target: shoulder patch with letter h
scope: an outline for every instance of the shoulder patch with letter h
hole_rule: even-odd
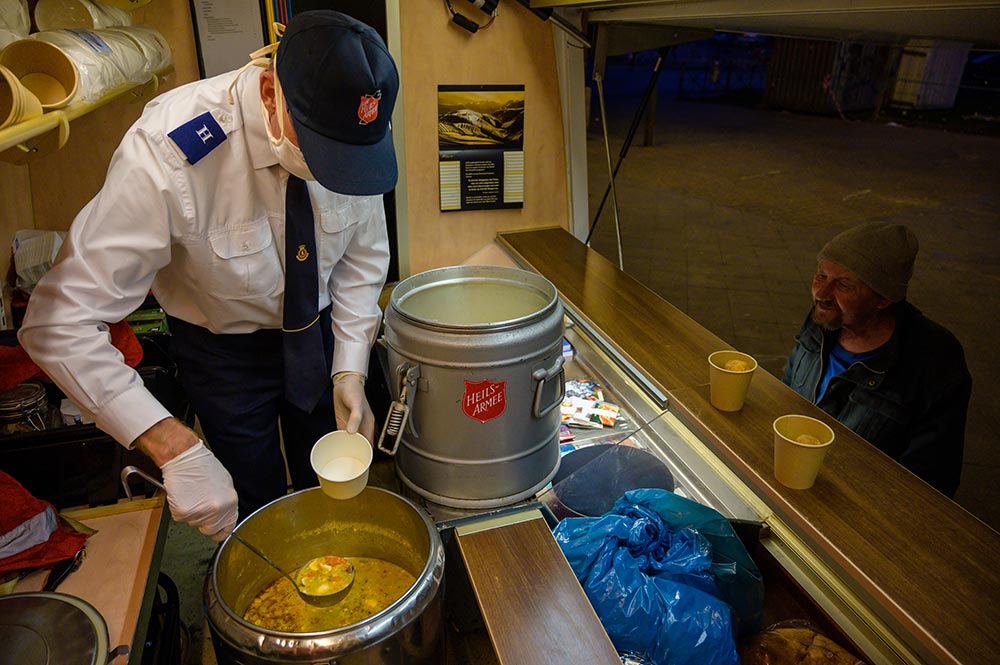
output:
[[[210,112],[205,112],[168,133],[169,136],[184,154],[190,164],[195,164],[226,140],[227,136]]]

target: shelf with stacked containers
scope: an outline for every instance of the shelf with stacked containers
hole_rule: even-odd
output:
[[[131,24],[131,14],[126,10],[88,0],[38,0],[35,9],[35,24],[41,29],[28,35],[24,33],[21,12],[0,12],[0,40],[9,41],[0,52],[0,161],[21,164],[61,148],[69,138],[71,121],[115,100],[145,101],[155,94],[163,77],[172,71],[170,47],[165,38],[152,27]],[[28,11],[24,0],[16,0],[15,4]]]

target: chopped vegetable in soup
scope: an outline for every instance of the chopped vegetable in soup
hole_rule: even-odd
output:
[[[351,581],[350,569],[352,565],[345,558],[334,556],[316,557],[299,570],[295,578],[298,588],[307,595],[321,597],[337,593],[343,590]]]
[[[290,580],[283,576],[268,586],[251,602],[243,618],[260,627],[286,632],[314,632],[330,630],[362,621],[384,609],[402,596],[415,583],[415,577],[401,567],[383,560],[363,557],[349,557],[349,561],[355,566],[355,581],[343,600],[327,608],[311,605],[302,600]]]

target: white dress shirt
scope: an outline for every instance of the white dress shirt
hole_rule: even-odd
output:
[[[259,89],[260,68],[253,67],[239,75],[231,105],[226,91],[238,73],[232,72],[177,88],[149,101],[140,119],[128,130],[112,159],[103,189],[75,217],[56,264],[34,289],[18,339],[36,363],[103,430],[128,447],[150,426],[170,415],[111,344],[107,323],[120,321],[139,307],[150,289],[166,313],[218,333],[240,333],[281,328],[284,281],[284,198],[288,173],[279,166],[265,134]],[[377,301],[386,278],[389,251],[382,196],[351,196],[334,193],[311,181],[309,187],[315,216],[320,286],[318,308],[332,304],[332,328],[335,340],[333,371],[367,372],[368,357],[381,317]],[[227,139],[193,165],[166,134],[207,110],[225,132]]]

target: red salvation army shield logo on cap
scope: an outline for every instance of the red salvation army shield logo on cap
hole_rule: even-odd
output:
[[[465,391],[462,401],[463,412],[469,417],[484,423],[499,416],[506,410],[506,381],[495,382],[487,380],[479,382],[472,382],[465,380]]]
[[[358,109],[359,124],[366,125],[374,121],[378,116],[378,107],[381,96],[381,91],[376,91],[374,95],[362,94]]]

